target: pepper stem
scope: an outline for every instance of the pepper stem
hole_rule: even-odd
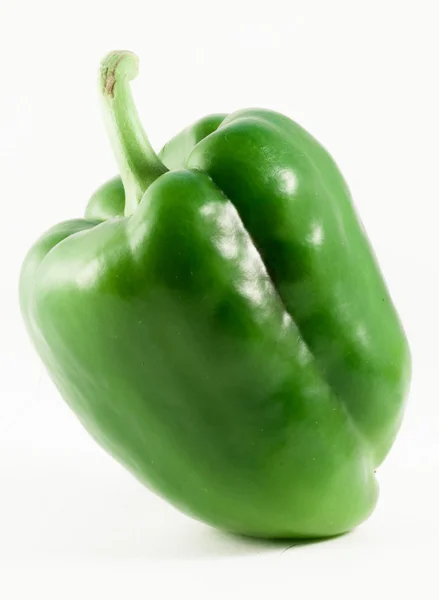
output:
[[[146,190],[152,182],[168,170],[155,153],[144,131],[132,97],[129,83],[138,73],[138,59],[136,55],[127,51],[112,51],[101,62],[99,84],[105,122],[119,168],[125,191],[125,216],[131,215],[136,209]]]

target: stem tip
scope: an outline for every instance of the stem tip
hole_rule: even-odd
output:
[[[114,98],[115,86],[118,80],[124,79],[129,81],[135,78],[138,73],[138,58],[134,53],[127,51],[112,51],[105,56],[101,63],[100,70],[100,76],[101,88],[104,95],[110,98]]]

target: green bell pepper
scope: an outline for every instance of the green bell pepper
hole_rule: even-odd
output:
[[[370,516],[378,497],[374,471],[388,453],[400,425],[410,377],[410,355],[405,336],[342,174],[326,150],[294,121],[272,111],[251,109],[205,118],[172,139],[157,157],[144,133],[130,93],[129,81],[137,74],[137,58],[129,52],[111,52],[101,64],[100,91],[107,127],[122,176],[105,184],[89,201],[85,218],[64,222],[47,231],[27,254],[20,279],[22,313],[35,346],[58,390],[92,436],[141,481],[188,514],[225,530],[262,537],[310,537],[335,535],[349,530]]]

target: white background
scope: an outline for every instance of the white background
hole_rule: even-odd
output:
[[[434,1],[368,0],[292,0],[283,2],[135,1],[75,2],[0,0],[0,153],[1,223],[0,246],[0,597],[6,599],[59,599],[264,598],[268,597],[393,598],[406,593],[422,598],[438,598],[439,474],[438,294],[438,185],[439,167],[438,22]],[[149,493],[89,439],[52,386],[26,336],[18,308],[17,283],[20,264],[29,245],[55,222],[80,215],[91,192],[116,171],[100,115],[96,89],[96,71],[103,54],[114,48],[133,49],[140,57],[140,76],[132,86],[144,124],[157,150],[173,133],[205,114],[257,105],[281,111],[301,123],[332,152],[349,183],[410,339],[414,362],[412,389],[402,430],[387,461],[377,474],[381,488],[380,504],[371,519],[350,535],[320,544],[294,546],[240,540],[215,531],[180,514]]]

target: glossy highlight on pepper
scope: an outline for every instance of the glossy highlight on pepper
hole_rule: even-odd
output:
[[[346,532],[364,521],[374,509],[378,491],[374,472],[390,450],[400,425],[410,378],[410,354],[405,335],[346,184],[333,159],[313,137],[289,118],[269,110],[253,109],[209,116],[180,132],[157,155],[151,147],[133,102],[129,82],[137,73],[137,57],[126,51],[109,53],[100,65],[99,90],[106,126],[121,174],[97,190],[86,207],[85,218],[63,222],[46,232],[27,253],[20,279],[20,302],[31,340],[62,396],[91,435],[143,483],[191,516],[228,531],[259,537],[322,537]]]

